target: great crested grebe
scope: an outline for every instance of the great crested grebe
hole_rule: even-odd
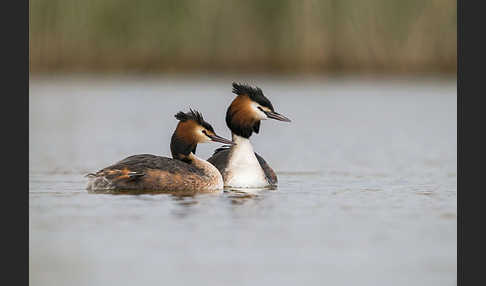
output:
[[[261,121],[269,118],[287,122],[290,122],[290,119],[274,111],[272,104],[264,95],[261,89],[239,84],[233,82],[233,91],[237,96],[228,108],[226,115],[226,124],[232,132],[232,139],[235,145],[222,147],[215,150],[214,154],[208,159],[221,173],[223,177],[225,187],[242,188],[263,188],[277,186],[277,176],[273,170],[262,157],[255,153],[249,139],[253,132],[259,133],[260,125]]]
[[[173,158],[162,157],[148,154],[135,155],[126,158],[93,174],[88,174],[89,182],[86,190],[93,192],[114,191],[149,191],[194,193],[199,192],[209,192],[223,189],[223,180],[219,171],[211,164],[205,160],[199,158],[195,155],[197,143],[218,142],[232,145],[232,141],[216,135],[211,125],[205,121],[199,112],[191,110],[187,113],[180,112],[175,115],[179,122],[172,136],[170,148]]]

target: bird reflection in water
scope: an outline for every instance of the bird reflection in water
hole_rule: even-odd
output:
[[[238,189],[226,188],[224,191],[224,195],[228,198],[230,199],[231,204],[236,205],[241,205],[250,201],[258,201],[262,199],[263,199],[263,197],[262,192],[269,191],[275,191],[278,189],[275,187],[270,187],[272,188],[254,189]]]
[[[170,194],[171,199],[175,202],[175,206],[178,206],[170,212],[176,217],[179,218],[184,218],[189,216],[193,210],[193,206],[197,205],[199,203],[197,199],[195,194]]]

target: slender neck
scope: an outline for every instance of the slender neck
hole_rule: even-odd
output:
[[[253,147],[249,138],[247,138],[237,135],[233,133],[232,136],[232,141],[237,144],[232,146],[230,154],[230,160],[233,162],[240,164],[243,162],[248,163],[246,162],[251,162],[256,161],[256,156],[255,156]]]
[[[172,157],[179,160],[190,163],[190,153],[195,154],[197,145],[197,143],[193,142],[187,142],[184,138],[178,137],[175,132],[172,136],[171,141],[170,150],[171,148]]]
[[[237,148],[243,150],[250,152],[250,151],[253,152],[253,148],[251,143],[249,139],[238,135],[234,133],[232,133],[232,141],[237,144],[233,146],[237,147],[235,146],[239,147]]]
[[[257,188],[266,186],[268,183],[266,179],[265,174],[256,156],[252,145],[249,139],[235,134],[232,134],[233,143],[237,143],[231,147],[227,164],[224,170],[225,176],[225,184],[229,186],[248,188]]]

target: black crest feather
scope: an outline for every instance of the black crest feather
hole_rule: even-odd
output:
[[[213,128],[209,123],[205,121],[201,113],[196,110],[190,109],[190,111],[186,113],[179,111],[176,115],[175,113],[175,118],[179,120],[180,121],[184,122],[188,120],[192,120],[196,122],[208,130],[214,132]]]
[[[232,92],[235,94],[240,95],[246,95],[248,96],[254,101],[265,107],[266,107],[274,111],[274,109],[269,99],[265,97],[262,91],[259,87],[252,87],[248,85],[247,85],[234,82],[232,84],[233,88]]]

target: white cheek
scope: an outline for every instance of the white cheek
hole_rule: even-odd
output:
[[[206,136],[202,139],[204,140],[200,142],[202,143],[205,143],[212,142],[211,139]]]
[[[252,108],[256,115],[257,119],[262,120],[264,120],[268,119],[267,115],[258,108],[259,106],[258,104],[253,102],[252,104]]]

